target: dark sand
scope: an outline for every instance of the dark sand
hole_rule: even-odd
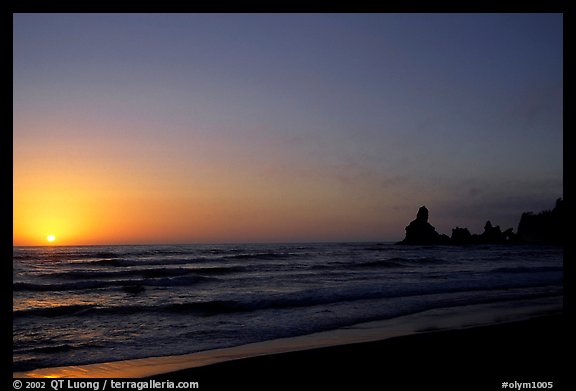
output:
[[[502,382],[529,382],[533,389],[543,389],[539,382],[553,382],[553,390],[566,389],[565,368],[571,356],[566,339],[566,319],[561,315],[552,315],[521,321],[457,330],[430,332],[373,342],[345,345],[241,359],[154,376],[158,380],[184,380],[197,381],[201,390],[275,390],[280,389],[303,390],[414,390],[424,389],[443,390],[502,390]],[[529,389],[525,384],[521,389]]]

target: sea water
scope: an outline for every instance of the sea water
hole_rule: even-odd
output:
[[[456,308],[473,304],[496,303],[513,308],[539,298],[562,298],[563,252],[561,247],[537,246],[406,246],[383,243],[309,243],[303,244],[270,244],[41,247],[15,247],[13,253],[13,371],[24,371],[40,368],[189,353],[317,332],[373,320],[390,319],[431,309]]]

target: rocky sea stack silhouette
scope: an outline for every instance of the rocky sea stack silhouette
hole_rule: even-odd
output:
[[[439,234],[434,227],[428,222],[429,212],[425,205],[419,208],[415,221],[414,219],[405,229],[406,236],[402,243],[405,244],[418,244],[422,245],[437,244],[447,244],[450,242],[450,238],[445,235]]]
[[[518,227],[518,235],[524,243],[564,245],[566,241],[566,231],[564,225],[565,208],[563,199],[559,198],[556,202],[554,209],[549,211],[544,211],[537,214],[530,212],[526,212],[522,214]]]
[[[512,227],[502,231],[499,225],[493,226],[491,221],[486,221],[483,234],[471,234],[468,228],[457,227],[452,229],[452,237],[437,232],[434,226],[429,223],[429,210],[424,206],[420,207],[414,220],[405,228],[406,236],[399,244],[416,245],[464,245],[487,244],[532,244],[565,245],[565,236],[563,228],[564,202],[560,197],[556,202],[555,208],[550,211],[544,211],[540,213],[526,212],[522,214],[518,227],[518,232],[514,233]]]

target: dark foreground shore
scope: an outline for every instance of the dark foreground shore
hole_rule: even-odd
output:
[[[514,382],[523,383],[521,389],[566,389],[564,370],[569,359],[565,320],[562,315],[552,315],[528,320],[460,330],[431,332],[373,342],[345,345],[242,359],[174,372],[154,377],[159,380],[188,380],[198,382],[202,390],[231,390],[235,389],[258,390],[292,389],[297,390],[369,390],[373,389],[408,390],[426,389],[451,390],[494,390],[509,389]],[[510,383],[508,388],[503,386],[504,381]]]

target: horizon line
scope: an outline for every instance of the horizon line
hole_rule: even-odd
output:
[[[13,244],[12,247],[86,247],[109,246],[204,246],[227,245],[262,245],[285,244],[336,244],[340,243],[344,244],[351,243],[371,243],[394,244],[399,242],[401,240],[318,240],[316,241],[312,240],[310,241],[257,241],[235,242],[196,242],[184,243],[180,242],[176,243],[131,243],[99,244],[73,244],[63,245],[57,244],[19,245]]]

